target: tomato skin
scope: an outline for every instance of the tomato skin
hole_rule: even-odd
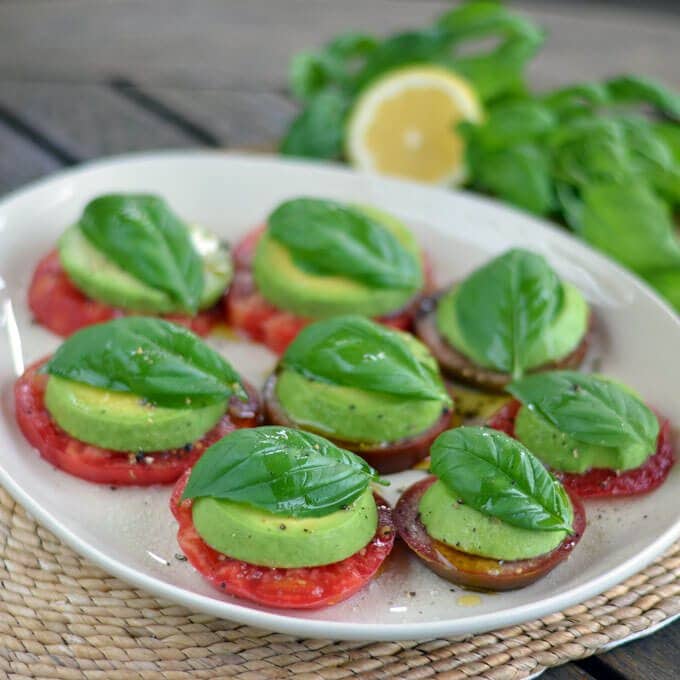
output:
[[[398,533],[411,550],[433,571],[443,578],[464,587],[486,591],[500,591],[513,590],[529,585],[547,574],[568,557],[584,533],[586,525],[585,511],[581,499],[569,493],[574,512],[573,533],[551,552],[530,559],[504,561],[473,555],[450,547],[432,538],[420,520],[419,511],[420,501],[425,492],[438,479],[433,476],[428,476],[408,488],[401,496],[394,510],[394,518]]]
[[[170,508],[178,523],[178,541],[180,548],[194,568],[215,587],[223,593],[252,601],[265,606],[289,609],[315,609],[336,604],[354,595],[373,577],[391,552],[396,534],[389,506],[380,496],[374,494],[378,510],[378,526],[375,536],[366,547],[342,561],[318,567],[298,568],[274,568],[259,566],[227,557],[206,544],[196,530],[193,523],[190,500],[180,501],[191,471],[187,470],[176,483],[170,501]]]
[[[191,467],[208,447],[235,429],[256,426],[262,422],[259,397],[253,388],[245,385],[250,398],[246,403],[232,397],[228,411],[214,427],[190,447],[157,452],[145,452],[139,463],[134,455],[105,449],[79,441],[60,429],[43,403],[48,376],[39,372],[40,367],[45,363],[45,359],[32,364],[17,381],[14,388],[16,416],[19,426],[29,443],[36,448],[44,459],[63,471],[91,482],[116,486],[143,486],[173,483],[186,469]]]
[[[39,323],[58,335],[66,337],[85,327],[125,316],[128,311],[89,298],[72,283],[61,264],[57,250],[52,250],[39,262],[33,275],[28,292],[28,304],[35,318]],[[224,318],[219,305],[210,309],[199,312],[193,316],[178,314],[163,315],[163,318],[181,325],[201,336],[205,336]]]
[[[282,354],[290,343],[305,326],[314,321],[280,309],[268,302],[258,291],[252,272],[252,263],[257,242],[267,226],[261,225],[249,232],[234,249],[233,254],[235,269],[235,277],[229,292],[225,298],[225,313],[231,326],[253,340],[264,344],[277,354]],[[401,330],[411,330],[421,295],[417,295],[406,307],[393,313],[377,318],[380,323]],[[425,258],[424,267],[427,292],[432,286],[432,273],[429,264]]]
[[[641,467],[618,473],[614,470],[597,468],[581,474],[552,471],[568,490],[585,499],[594,498],[604,498],[625,497],[646,494],[660,486],[668,475],[675,462],[670,422],[658,416],[660,425],[656,451]],[[502,431],[511,436],[515,436],[515,418],[522,404],[517,400],[512,400],[492,415],[487,424],[491,427]]]

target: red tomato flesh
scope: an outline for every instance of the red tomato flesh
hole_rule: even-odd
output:
[[[567,489],[583,498],[602,498],[621,497],[646,494],[660,486],[666,478],[675,462],[670,424],[668,420],[659,417],[660,428],[656,451],[641,467],[622,472],[610,469],[602,469],[596,468],[581,474],[552,471]],[[516,415],[522,404],[517,400],[512,400],[496,412],[488,421],[488,425],[509,435],[514,437],[515,433],[514,428]]]
[[[434,539],[429,535],[419,516],[419,507],[422,496],[437,478],[429,476],[408,488],[401,496],[394,510],[394,518],[398,533],[414,553],[432,570],[443,578],[467,588],[482,590],[502,591],[520,588],[530,584],[548,573],[567,558],[580,539],[586,527],[585,511],[579,498],[569,494],[574,512],[573,533],[551,552],[529,559],[504,561],[475,555],[458,550]]]
[[[39,323],[60,336],[66,337],[87,326],[125,316],[128,311],[89,298],[72,283],[62,266],[57,251],[53,249],[38,264],[29,287],[28,298],[29,306],[34,316]],[[174,314],[162,315],[166,319],[179,324],[202,336],[207,335],[215,325],[223,320],[223,313],[219,304],[211,309],[199,312],[193,316]]]
[[[350,597],[363,587],[377,572],[392,550],[395,534],[390,508],[384,499],[374,493],[378,511],[378,525],[375,535],[368,545],[344,560],[328,565],[304,568],[273,568],[255,565],[231,558],[213,549],[205,543],[194,527],[191,509],[192,500],[180,501],[190,474],[188,469],[175,485],[170,502],[170,508],[178,523],[178,542],[182,551],[194,568],[215,587],[223,593],[252,601],[265,606],[292,609],[313,609],[333,605]]]
[[[225,307],[227,318],[231,326],[257,342],[261,342],[278,354],[282,354],[299,332],[313,320],[296,315],[278,308],[267,301],[258,291],[252,272],[252,262],[257,243],[266,226],[259,226],[246,235],[233,251],[235,273],[231,288],[225,299]],[[417,295],[406,307],[391,314],[379,317],[375,320],[388,326],[401,330],[410,330],[421,295]],[[432,275],[429,267],[425,261],[426,290],[430,290],[432,283]]]
[[[14,388],[16,416],[19,426],[29,443],[37,449],[42,457],[53,465],[70,474],[92,482],[117,486],[143,486],[172,483],[201,456],[205,449],[235,429],[255,426],[261,423],[261,412],[259,398],[252,387],[246,386],[249,396],[248,402],[242,402],[235,397],[231,400],[228,411],[218,423],[200,439],[186,447],[156,452],[124,453],[102,448],[82,442],[70,436],[59,427],[45,406],[44,397],[48,375],[38,372],[45,359],[29,367],[17,381]]]

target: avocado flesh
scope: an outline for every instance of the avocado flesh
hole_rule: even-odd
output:
[[[458,501],[458,496],[438,480],[423,494],[419,507],[421,521],[431,537],[457,550],[493,559],[510,561],[533,558],[551,552],[567,537],[565,530],[551,531],[530,530],[510,525],[497,518],[488,516]]]
[[[552,323],[529,350],[526,369],[532,369],[567,356],[578,346],[587,331],[589,315],[588,305],[579,290],[570,284],[562,283],[564,295],[561,307]],[[459,325],[456,312],[457,287],[453,287],[440,298],[436,312],[436,321],[438,329],[451,346],[482,367],[498,370],[498,367],[489,362],[485,357],[480,355],[477,348],[467,342]]]
[[[224,401],[204,407],[180,409],[158,407],[143,401],[139,396],[128,393],[110,391],[51,375],[47,382],[45,397],[46,407],[58,425],[71,436],[86,443],[121,452],[152,452],[183,447],[199,439],[216,424],[225,413],[228,402]]]
[[[58,247],[61,264],[75,286],[92,299],[135,312],[161,314],[185,311],[164,291],[151,287],[122,269],[91,243],[77,225],[72,225],[59,239]],[[204,309],[214,305],[232,280],[232,266],[228,251],[221,245],[216,237],[205,230],[195,227],[190,227],[192,242],[203,260],[204,285],[199,308]]]
[[[443,402],[436,400],[422,400],[406,399],[400,396],[370,392],[355,388],[333,385],[309,379],[291,370],[284,370],[279,373],[276,386],[276,395],[286,413],[301,429],[310,430],[321,435],[350,442],[372,445],[396,441],[419,434],[430,428],[442,416]]]
[[[204,541],[216,550],[228,556],[251,564],[269,567],[291,568],[320,566],[340,561],[358,552],[370,542],[376,531],[378,520],[376,505],[370,487],[347,508],[321,517],[292,518],[271,513],[240,503],[208,497],[193,500],[192,515],[195,528]]]
[[[253,264],[253,275],[259,291],[266,299],[277,307],[297,315],[318,319],[352,313],[367,316],[381,316],[397,311],[406,306],[418,291],[422,288],[422,284],[410,289],[383,289],[369,286],[342,276],[327,276],[310,273],[297,266],[288,250],[265,232],[258,241]],[[392,233],[406,250],[420,261],[421,255],[419,247],[411,232],[397,219],[373,208],[362,206],[356,208],[373,218]]]
[[[624,447],[608,447],[581,442],[562,432],[536,411],[522,405],[517,414],[515,422],[515,436],[544,463],[555,470],[571,473],[583,473],[594,468],[602,468],[623,471],[639,467],[654,453],[640,444],[634,444]]]

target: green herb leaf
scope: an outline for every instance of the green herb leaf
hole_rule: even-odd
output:
[[[441,64],[446,60],[451,40],[449,33],[444,29],[436,26],[416,31],[410,31],[396,34],[389,37],[375,48],[366,61],[365,65],[358,73],[353,87],[354,91],[359,91],[382,75],[397,68],[418,63],[428,63]]]
[[[675,234],[675,228],[669,207],[652,189],[644,183],[632,179],[607,182],[594,182],[585,187],[581,193],[582,207],[580,214],[580,223],[575,226],[586,241],[635,271],[643,273],[657,269],[680,266],[680,241]]]
[[[177,302],[178,309],[195,312],[199,304],[203,287],[203,273],[202,260],[193,246],[187,226],[170,209],[164,200],[157,196],[128,194],[111,194],[96,198],[87,205],[78,225],[90,242],[120,267],[136,278],[152,287],[164,291]]]
[[[610,79],[606,83],[610,102],[618,103],[648,104],[671,117],[680,120],[680,96],[652,79],[630,75]]]
[[[431,450],[431,471],[466,504],[478,511],[501,520],[513,526],[540,531],[572,530],[570,502],[562,485],[553,477],[536,457],[518,441],[499,431],[482,427],[459,427],[442,433],[435,441]]]
[[[455,301],[457,318],[466,346],[475,348],[476,356],[498,370],[510,373],[515,377],[520,377],[526,367],[532,343],[536,341],[554,319],[562,303],[562,288],[558,277],[543,257],[521,249],[513,249],[498,257],[474,272],[461,284]]]
[[[375,50],[378,44],[374,37],[363,33],[346,33],[336,37],[325,48],[318,52],[300,52],[293,57],[289,70],[290,87],[294,95],[302,100],[309,100],[328,87],[350,89],[355,74],[365,62],[365,58]]]
[[[128,317],[87,327],[70,336],[59,348],[44,368],[46,372],[74,381],[113,391],[133,393],[161,406],[183,408],[198,407],[224,400],[237,393],[242,399],[246,397],[238,375],[227,361],[195,335],[181,326],[158,319],[139,317]]]
[[[641,444],[654,452],[659,430],[658,420],[652,411],[636,396],[616,383],[595,375],[588,375],[572,371],[555,371],[528,376],[510,385],[507,390],[530,409],[535,411],[562,432],[581,442],[595,445],[618,448],[630,445]]]
[[[344,276],[364,284],[380,288],[417,290],[422,286],[423,278],[421,266],[416,256],[403,247],[396,237],[376,220],[357,209],[332,201],[310,198],[301,198],[284,202],[268,217],[268,233],[287,248],[298,266],[312,273]]]
[[[292,123],[281,143],[280,152],[285,155],[325,159],[336,159],[342,156],[345,120],[350,101],[347,96],[340,92],[329,90],[318,94],[309,102],[307,106]]]
[[[549,158],[545,150],[537,145],[531,144],[520,144],[512,147],[484,153],[479,156],[468,154],[469,165],[473,170],[477,187],[490,192],[502,199],[528,211],[540,215],[548,214],[555,205]]]
[[[317,322],[306,327],[289,346],[282,358],[282,367],[295,371],[313,380],[380,393],[390,394],[418,400],[439,400],[448,405],[450,401],[436,366],[427,353],[424,359],[416,355],[411,346],[416,344],[416,340],[407,340],[403,334],[359,316],[345,316]]]
[[[315,517],[327,515],[350,504],[363,493],[371,481],[379,481],[376,471],[355,454],[337,447],[322,437],[293,429],[271,426],[233,431],[208,449],[194,466],[182,498],[212,497],[246,504],[276,514],[292,517]]]

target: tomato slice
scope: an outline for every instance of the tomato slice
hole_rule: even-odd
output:
[[[70,474],[92,482],[120,486],[143,486],[172,483],[201,456],[205,449],[235,429],[256,426],[262,421],[259,398],[253,387],[245,385],[250,399],[243,403],[235,397],[231,400],[228,411],[218,423],[199,440],[183,448],[155,452],[123,453],[88,444],[71,437],[58,426],[45,406],[44,397],[48,375],[38,372],[45,359],[30,366],[16,382],[14,391],[17,422],[29,443],[37,449],[42,457],[53,465]]]
[[[235,276],[228,294],[225,298],[225,311],[231,326],[257,342],[261,342],[278,354],[282,354],[299,332],[314,320],[295,315],[274,306],[263,297],[258,290],[252,274],[252,261],[257,243],[266,226],[258,226],[244,237],[234,249]],[[375,319],[381,323],[400,330],[411,330],[421,295],[418,295],[401,310]],[[429,264],[425,258],[426,291],[432,287],[432,273]]]
[[[221,592],[266,606],[290,609],[312,609],[333,605],[350,597],[363,587],[377,572],[391,551],[396,535],[389,506],[379,495],[374,494],[378,510],[378,525],[375,535],[368,545],[344,560],[328,565],[305,568],[274,568],[259,566],[231,558],[213,549],[204,542],[194,527],[191,509],[192,500],[180,501],[190,474],[188,469],[175,485],[170,502],[170,508],[178,523],[178,542],[182,551],[196,570]]]
[[[125,316],[128,311],[89,298],[72,283],[62,266],[57,251],[52,249],[38,264],[29,287],[28,298],[29,306],[38,322],[60,336],[66,337],[87,326]],[[187,327],[198,335],[205,336],[219,323],[223,320],[223,312],[219,304],[210,309],[202,311],[193,316],[177,314],[164,315],[163,318]]]
[[[478,556],[452,548],[432,538],[420,520],[419,511],[420,500],[427,489],[436,481],[436,477],[430,476],[412,485],[401,496],[394,510],[394,518],[398,533],[414,553],[431,569],[441,577],[467,588],[498,591],[510,590],[524,587],[544,576],[567,558],[582,536],[586,525],[585,510],[579,498],[569,493],[574,511],[573,533],[551,552],[529,559],[504,561]]]
[[[661,485],[668,475],[675,462],[670,423],[667,419],[658,416],[660,425],[656,451],[641,467],[621,472],[611,469],[595,468],[581,474],[552,471],[567,489],[583,498],[606,498],[631,496],[649,493]],[[517,400],[513,400],[493,414],[487,424],[514,437],[515,433],[514,428],[516,415],[522,404]]]

